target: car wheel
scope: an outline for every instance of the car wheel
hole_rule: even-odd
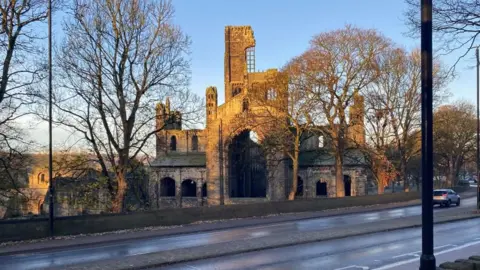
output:
[[[451,205],[451,200],[448,200],[447,204],[445,205],[448,207],[452,206]]]
[[[459,197],[457,202],[456,205],[456,206],[460,206],[461,202],[461,200]]]

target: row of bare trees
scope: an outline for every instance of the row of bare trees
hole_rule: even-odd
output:
[[[54,125],[70,131],[79,144],[95,155],[103,178],[107,178],[107,184],[112,200],[112,211],[119,212],[124,206],[123,202],[127,188],[126,176],[138,159],[146,156],[151,140],[158,130],[154,130],[155,124],[155,104],[169,96],[173,109],[182,111],[183,122],[188,124],[201,118],[201,100],[188,90],[190,76],[188,59],[190,40],[177,25],[173,23],[174,9],[170,0],[128,1],[76,0],[71,1],[54,1],[54,12],[61,8],[68,15],[63,25],[64,37],[54,49]],[[47,0],[10,0],[0,2],[2,21],[0,34],[2,50],[1,54],[3,66],[0,84],[0,138],[1,153],[20,152],[19,146],[24,146],[26,136],[15,129],[19,118],[26,114],[34,114],[42,120],[47,120],[48,96],[43,80],[46,74],[46,59],[36,59],[35,56],[43,56],[45,47],[41,41],[47,37],[40,30],[48,15]],[[2,158],[2,164],[8,164]]]
[[[277,130],[274,141],[268,140],[277,150],[280,145],[293,164],[293,183],[289,195],[291,201],[296,195],[299,158],[302,143],[309,135],[324,136],[329,143],[335,162],[337,196],[344,196],[343,168],[347,150],[351,148],[360,149],[368,162],[377,181],[378,192],[382,194],[384,186],[394,179],[404,182],[404,189],[408,191],[407,166],[412,158],[418,155],[420,150],[421,78],[421,59],[419,50],[408,51],[398,46],[375,30],[347,26],[343,29],[319,34],[310,41],[310,46],[304,53],[288,62],[278,80],[274,85],[280,93],[285,93],[287,104],[266,99],[264,105],[268,108],[267,113],[273,116],[281,112],[288,120],[285,124],[282,118],[274,125]],[[447,95],[446,86],[451,79],[440,62],[436,60],[434,72],[434,88],[436,105],[441,103]],[[357,102],[364,103],[364,112],[358,112],[361,119],[355,119],[349,112],[360,108],[352,108],[355,98]],[[355,136],[360,137],[365,136],[365,143],[361,140],[352,140]],[[354,127],[364,125],[366,135],[362,134],[363,130]]]

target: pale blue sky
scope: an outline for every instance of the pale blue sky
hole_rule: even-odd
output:
[[[338,29],[350,24],[365,28],[375,28],[386,36],[405,48],[410,49],[420,45],[420,40],[414,40],[406,37],[402,34],[407,30],[403,21],[403,13],[406,7],[403,0],[350,0],[336,1],[314,0],[191,0],[172,0],[176,10],[175,21],[192,40],[191,55],[192,80],[191,85],[192,91],[203,97],[205,89],[210,85],[215,86],[219,89],[219,102],[223,103],[224,98],[223,83],[224,31],[225,25],[251,25],[255,33],[256,43],[256,69],[263,70],[270,68],[280,68],[291,58],[301,53],[308,47],[308,43],[312,36],[322,32]],[[471,69],[465,69],[465,65],[473,65],[472,61],[467,59],[463,61],[458,70],[459,76],[449,87],[454,96],[452,99],[465,99],[475,102],[475,71]],[[55,27],[55,39],[59,41],[63,36],[60,22],[63,18],[58,14],[54,19]],[[56,131],[54,141],[60,143],[67,137],[64,132]],[[31,131],[35,134],[46,134],[47,124],[40,124],[39,130]],[[447,65],[451,65],[455,59],[456,55],[441,58]],[[40,141],[46,143],[48,138],[34,136]]]
[[[303,52],[307,47],[312,36],[319,33],[344,27],[348,23],[364,28],[375,28],[393,41],[409,49],[420,45],[420,40],[416,40],[405,37],[403,33],[407,30],[403,21],[403,14],[405,7],[403,0],[352,0],[336,1],[314,0],[245,0],[241,1],[215,0],[196,1],[186,0],[173,0],[176,11],[176,17],[175,21],[192,39],[192,90],[203,96],[205,87],[212,85],[217,86],[220,93],[220,101],[223,102],[223,73],[224,29],[225,25],[251,25],[255,33],[256,41],[256,68],[260,70],[280,67],[293,57]],[[454,94],[456,98],[464,98],[474,101],[475,95],[475,74],[474,70],[462,68],[466,65],[460,65],[459,76],[449,87]],[[452,64],[455,56],[441,58],[447,64]]]

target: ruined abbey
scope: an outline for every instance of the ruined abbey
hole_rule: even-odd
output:
[[[255,125],[250,117],[252,111],[261,111],[266,102],[285,102],[286,96],[281,94],[282,90],[271,84],[272,80],[279,72],[275,69],[270,69],[264,72],[255,72],[255,38],[250,26],[226,26],[225,34],[224,83],[225,103],[219,106],[217,87],[206,88],[206,129],[182,129],[182,112],[171,110],[169,101],[157,104],[157,129],[163,128],[157,135],[156,160],[152,163],[149,188],[151,208],[185,207],[209,205],[247,203],[271,200],[285,200],[292,183],[292,165],[288,158],[282,157],[283,153],[264,154],[259,145],[269,132],[268,125]],[[328,151],[318,151],[329,146],[322,136],[313,136],[301,144],[297,191],[296,196],[300,198],[327,197],[337,197],[333,155]],[[365,194],[368,174],[362,156],[354,151],[350,151],[349,156],[344,158],[344,193],[339,196],[356,196]],[[353,105],[350,109],[350,119],[349,136],[358,143],[365,144],[365,134],[363,120],[363,100],[361,96],[355,96]],[[280,109],[274,117],[283,117]]]

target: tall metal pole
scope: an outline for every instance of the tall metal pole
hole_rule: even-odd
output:
[[[420,260],[420,270],[432,270],[436,269],[436,263],[433,246],[434,242],[433,223],[433,132],[432,77],[432,68],[433,64],[432,49],[432,0],[421,0],[421,89],[422,111],[422,191],[422,254]]]
[[[54,193],[53,172],[52,163],[53,165],[52,132],[52,71],[52,0],[49,0],[48,5],[48,68],[49,76],[48,80],[49,102],[49,222],[50,236],[54,237]]]
[[[480,209],[480,186],[478,182],[480,179],[480,160],[479,162],[480,154],[480,92],[479,71],[480,73],[479,67],[480,63],[479,58],[479,49],[477,46],[476,51],[476,69],[477,75],[476,73],[477,81],[477,133],[476,143],[477,151],[476,161],[477,169],[477,209]]]

